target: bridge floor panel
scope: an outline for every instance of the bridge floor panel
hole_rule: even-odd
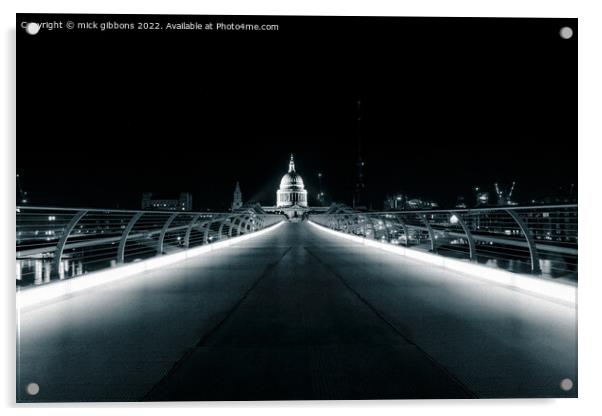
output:
[[[258,400],[281,399],[364,399],[409,398],[466,398],[472,395],[414,345],[408,342],[321,264],[317,262],[302,244],[306,238],[301,238],[261,280],[221,325],[208,336],[199,341],[197,348],[187,357],[147,396],[147,400]],[[305,225],[292,225],[303,237],[308,231]]]

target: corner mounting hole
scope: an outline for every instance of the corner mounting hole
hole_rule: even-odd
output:
[[[570,39],[573,35],[573,31],[571,27],[565,26],[560,29],[559,33],[562,39]]]
[[[560,388],[565,391],[569,391],[572,390],[573,386],[573,383],[571,379],[567,378],[564,378],[560,383]]]
[[[26,25],[26,32],[31,35],[33,35],[37,34],[40,30],[41,26],[37,23],[31,22]]]
[[[34,396],[38,394],[40,389],[39,385],[36,383],[29,383],[26,387],[26,391],[28,395]]]

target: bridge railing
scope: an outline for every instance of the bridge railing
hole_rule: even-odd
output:
[[[168,254],[254,232],[278,223],[283,219],[281,215],[258,214],[254,212],[226,213],[82,209],[19,206],[16,210],[16,275],[17,285],[22,287],[47,283],[54,280],[62,280],[126,263],[134,262],[153,257]]]
[[[551,205],[524,207],[502,207],[475,209],[434,210],[378,212],[358,212],[312,215],[311,220],[330,229],[387,243],[480,263],[517,272],[541,274],[556,278],[561,277],[577,280],[578,240],[578,205]]]

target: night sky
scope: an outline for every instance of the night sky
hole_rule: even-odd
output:
[[[244,200],[273,205],[280,178],[286,173],[290,152],[294,153],[298,172],[303,177],[311,199],[317,191],[317,172],[324,172],[323,187],[330,200],[351,203],[357,154],[356,101],[362,100],[362,142],[366,184],[372,207],[381,209],[385,194],[401,191],[436,200],[443,206],[452,206],[459,194],[469,197],[473,186],[491,187],[496,181],[505,186],[516,180],[516,196],[520,201],[552,193],[577,181],[577,19],[485,19],[401,18],[146,16],[145,21],[252,22],[280,25],[278,32],[134,31],[43,31],[33,36],[17,30],[17,171],[33,205],[139,208],[142,191],[176,195],[185,190],[193,194],[195,209],[223,209],[229,206],[236,180],[240,181]],[[68,20],[141,21],[140,16],[91,16],[79,15]],[[52,20],[52,16],[19,15],[16,22]],[[568,41],[559,36],[560,27],[571,26],[576,34]]]

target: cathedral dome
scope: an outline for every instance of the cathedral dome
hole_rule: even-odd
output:
[[[303,189],[304,185],[303,181],[300,175],[293,171],[284,175],[280,183],[280,189],[291,188],[298,188]]]
[[[292,154],[291,157],[288,172],[282,177],[279,188],[277,191],[277,207],[285,207],[296,206],[307,207],[307,190],[305,190],[303,181],[300,175],[296,173]]]

